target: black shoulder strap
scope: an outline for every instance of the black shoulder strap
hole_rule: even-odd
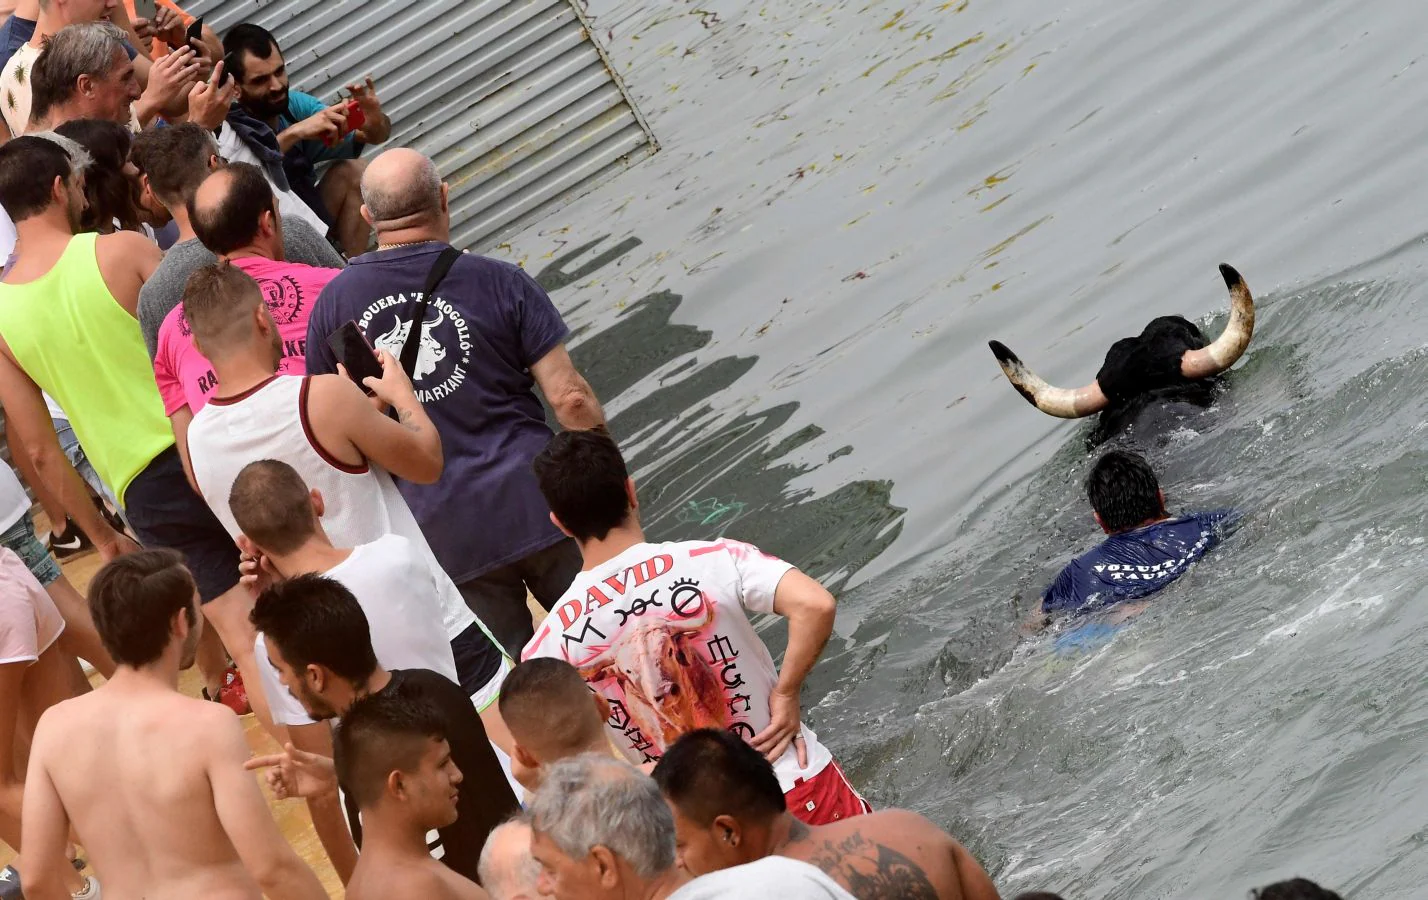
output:
[[[410,329],[401,350],[399,360],[408,377],[412,377],[418,359],[425,317],[434,293],[453,265],[463,253],[453,247],[448,247],[439,254],[430,271],[424,287],[422,298],[415,308]]]

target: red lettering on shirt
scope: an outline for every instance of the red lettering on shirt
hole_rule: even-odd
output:
[[[581,614],[582,610],[582,604],[579,598],[568,601],[561,606],[559,610],[559,615],[562,623],[563,629],[569,629]]]

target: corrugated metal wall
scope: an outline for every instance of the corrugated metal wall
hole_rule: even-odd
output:
[[[249,20],[274,32],[284,52],[294,87],[335,103],[339,89],[371,74],[395,129],[387,146],[410,146],[434,158],[451,187],[453,244],[468,249],[491,245],[497,235],[557,202],[568,200],[658,149],[656,142],[569,0],[193,0],[185,9],[204,18],[221,35],[233,24]]]

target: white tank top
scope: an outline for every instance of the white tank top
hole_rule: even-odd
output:
[[[322,524],[334,547],[355,548],[394,533],[406,538],[434,571],[446,635],[451,640],[477,621],[450,578],[440,566],[406,502],[385,470],[373,465],[349,466],[328,455],[312,436],[306,413],[308,377],[278,376],[232,398],[212,398],[193,419],[188,434],[188,448],[195,479],[207,504],[235,540],[241,532],[229,508],[229,493],[239,473],[248,463],[265,459],[279,460],[293,467],[309,487],[320,491],[326,504]]]

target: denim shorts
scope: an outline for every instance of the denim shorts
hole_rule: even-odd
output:
[[[27,512],[13,525],[0,536],[0,544],[17,554],[41,585],[47,587],[61,577],[62,572],[58,564],[36,536],[31,515]]]

